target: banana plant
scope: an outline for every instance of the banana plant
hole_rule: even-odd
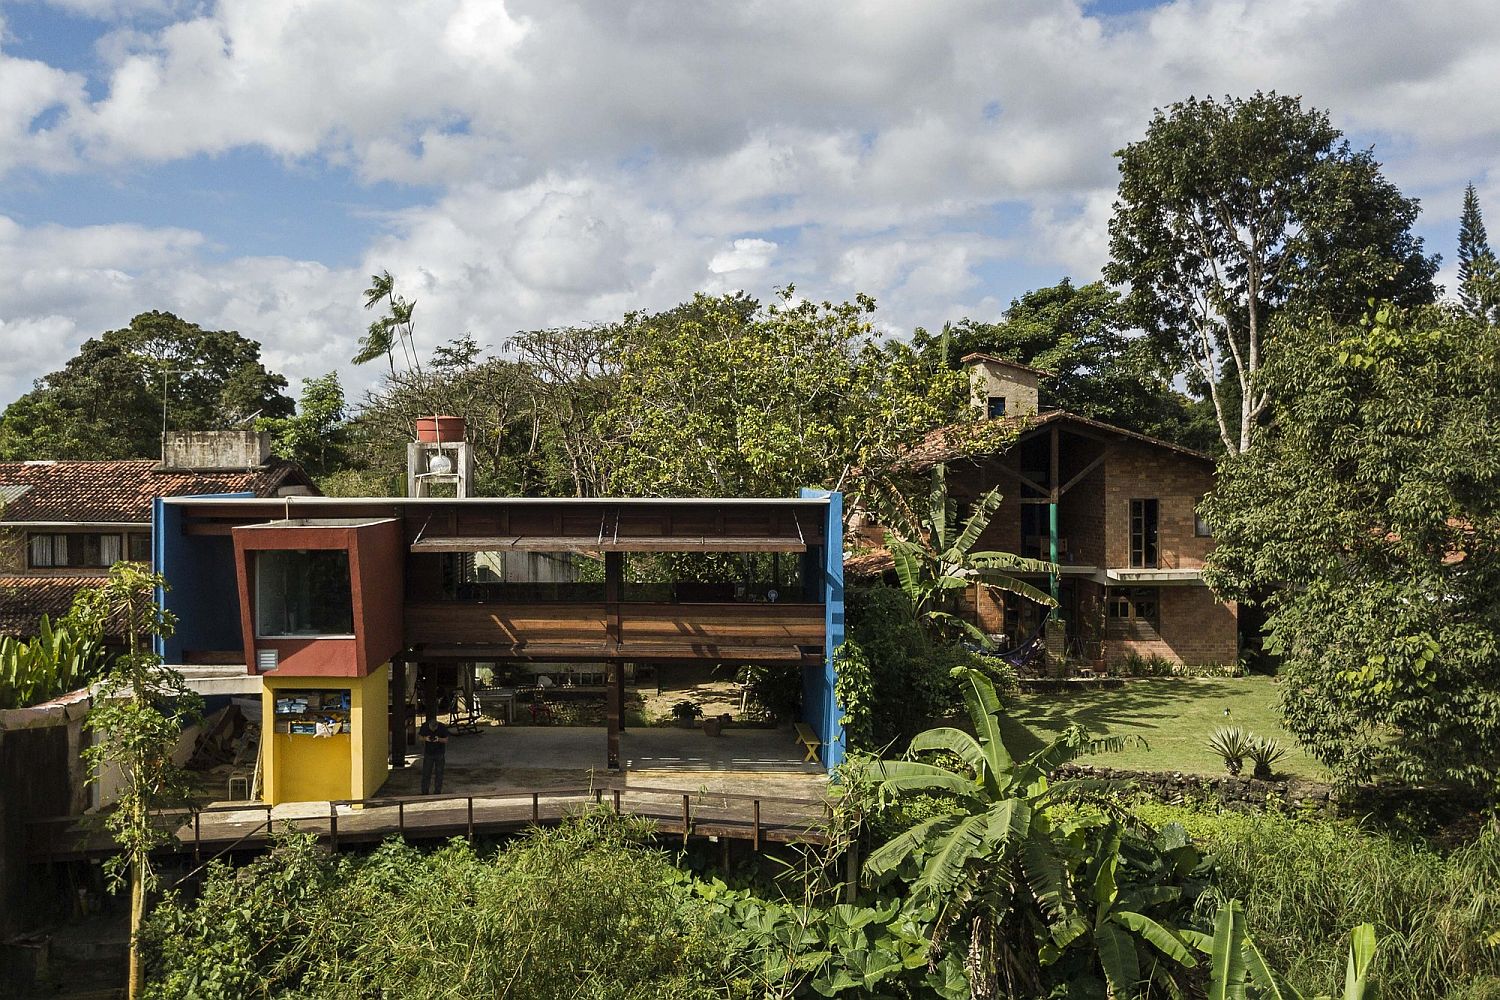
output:
[[[1193,946],[1211,958],[1209,1000],[1335,1000],[1329,993],[1311,996],[1298,991],[1274,971],[1248,930],[1242,903],[1235,898],[1220,907],[1216,916],[1213,936],[1187,931],[1182,934]],[[1378,949],[1378,941],[1373,925],[1366,923],[1353,928],[1341,1000],[1364,1000],[1370,993],[1369,977]]]
[[[24,707],[42,702],[86,685],[95,677],[103,665],[103,650],[99,641],[62,626],[54,627],[48,617],[43,614],[36,636],[24,640],[13,637],[0,638],[0,709]]]
[[[976,625],[956,613],[958,597],[970,588],[1015,593],[1048,608],[1057,605],[1051,595],[1017,578],[1014,573],[1055,573],[1055,564],[996,550],[973,550],[1001,503],[1001,494],[994,489],[979,497],[968,517],[960,524],[956,503],[947,490],[945,465],[939,464],[933,468],[926,515],[907,519],[915,522],[907,537],[890,537],[887,543],[900,584],[912,601],[918,615],[945,633],[958,632],[989,649],[990,639]]]
[[[1139,993],[1143,949],[1150,966],[1146,979],[1171,978],[1175,968],[1198,964],[1181,933],[1158,918],[1165,911],[1185,911],[1189,902],[1181,887],[1202,861],[1181,835],[1170,849],[1134,841],[1132,851],[1150,856],[1127,879],[1121,876],[1124,831],[1117,822],[1053,809],[1067,795],[1106,792],[1109,783],[1085,780],[1053,782],[1048,775],[1059,765],[1084,754],[1123,747],[1123,739],[1094,740],[1077,728],[1022,762],[1012,758],[1001,737],[999,700],[989,679],[973,669],[961,669],[965,700],[976,735],[944,726],[914,736],[903,760],[856,760],[850,767],[875,788],[881,804],[913,795],[929,796],[931,815],[874,850],[866,860],[865,874],[878,883],[901,877],[914,904],[935,907],[932,937],[939,942],[957,928],[967,928],[969,985],[974,997],[1044,994],[1045,967],[1063,963],[1103,971],[1113,997],[1132,997]],[[1095,958],[1079,957],[1091,945]]]

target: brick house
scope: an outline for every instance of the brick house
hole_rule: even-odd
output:
[[[316,493],[316,487],[300,465],[270,456],[268,436],[249,432],[184,432],[168,434],[165,460],[69,461],[35,461],[0,463],[0,635],[27,636],[34,634],[43,613],[54,620],[69,611],[77,591],[105,577],[111,564],[122,559],[152,562],[152,504],[157,497],[203,494],[233,494],[266,497]]]
[[[999,488],[1004,500],[976,547],[1054,561],[1062,568],[1055,585],[1064,629],[1048,643],[1083,661],[1113,667],[1133,654],[1189,664],[1234,663],[1239,653],[1236,605],[1217,600],[1202,580],[1201,569],[1215,542],[1195,507],[1214,484],[1214,461],[1208,455],[1060,410],[1038,411],[1036,381],[1046,373],[982,354],[966,356],[976,408],[1016,429],[1017,437],[995,454],[968,454],[948,430],[934,431],[909,454],[914,470],[946,462],[948,488],[964,514],[967,506],[990,489]],[[996,598],[974,590],[966,602],[979,627],[1014,643],[1031,634],[1041,620],[1042,608],[1012,595]],[[878,550],[849,560],[850,576],[879,574],[889,563]],[[1032,581],[1047,590],[1055,582],[1042,576]]]

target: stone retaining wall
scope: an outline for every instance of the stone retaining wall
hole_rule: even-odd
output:
[[[1327,810],[1335,807],[1337,802],[1329,785],[1297,778],[1270,781],[1240,776],[1209,776],[1179,772],[1146,772],[1070,763],[1058,769],[1054,776],[1058,780],[1072,778],[1104,779],[1129,783],[1155,798],[1171,803],[1213,799],[1229,805],[1264,808],[1269,804],[1301,809]]]

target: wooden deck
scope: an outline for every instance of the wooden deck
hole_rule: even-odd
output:
[[[828,806],[825,800],[746,795],[698,790],[647,787],[551,789],[503,794],[392,797],[327,803],[325,812],[316,802],[273,806],[250,802],[160,813],[160,820],[173,839],[158,852],[164,855],[190,855],[199,860],[224,852],[265,850],[273,827],[313,833],[331,849],[376,842],[395,835],[414,842],[510,834],[535,826],[554,825],[589,808],[604,808],[654,821],[659,835],[687,842],[691,838],[713,838],[746,841],[756,850],[769,843],[827,843]],[[119,851],[109,834],[93,819],[72,817],[28,823],[28,856],[34,863],[102,859]]]

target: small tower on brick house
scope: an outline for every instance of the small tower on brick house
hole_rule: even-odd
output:
[[[1050,373],[1015,362],[982,353],[972,353],[962,358],[962,362],[968,369],[972,403],[990,418],[1023,415],[1035,415],[1038,411],[1038,383],[1043,378],[1049,377]]]
[[[416,440],[408,443],[407,496],[416,498],[439,496],[468,497],[472,477],[472,453],[466,439],[466,422],[462,417],[446,416],[417,417],[416,426]]]

